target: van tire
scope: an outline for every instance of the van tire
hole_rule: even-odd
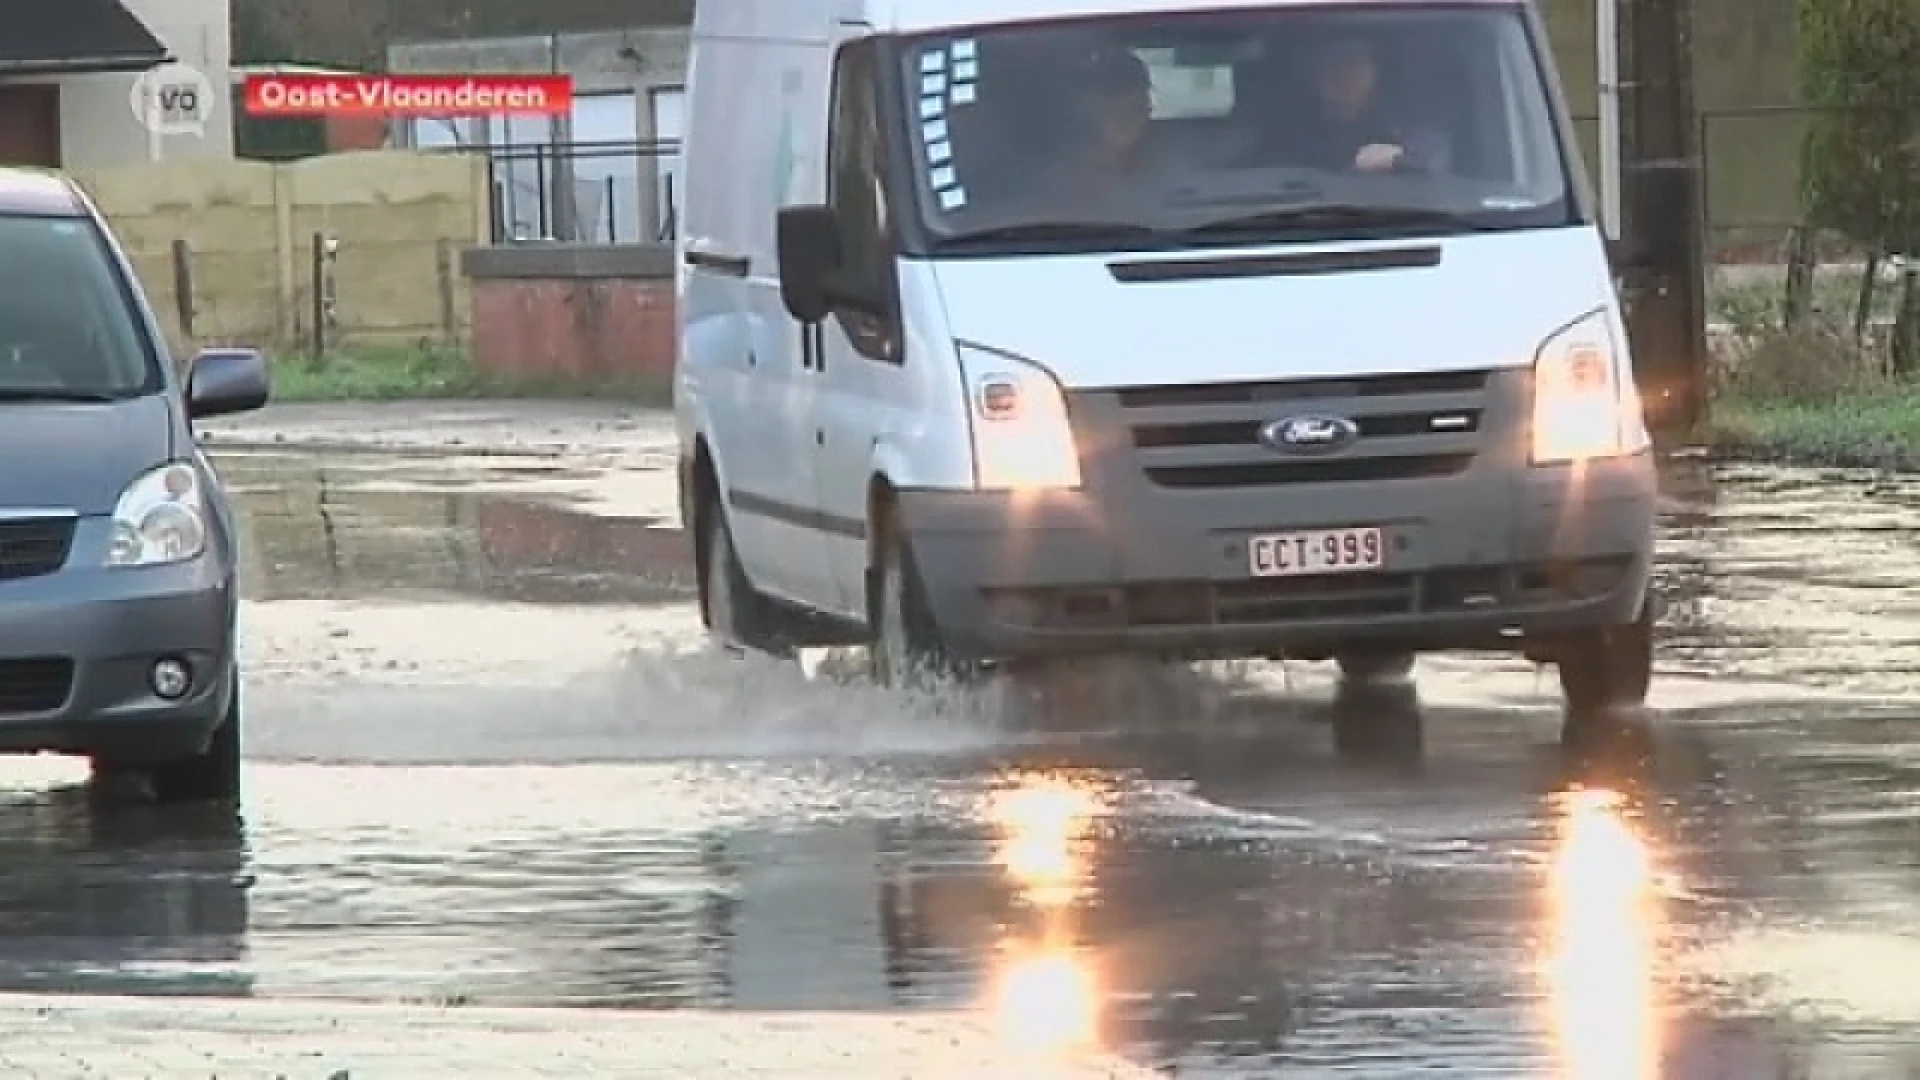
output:
[[[1343,681],[1351,683],[1391,683],[1405,681],[1411,678],[1416,664],[1416,655],[1411,652],[1384,652],[1354,651],[1337,653],[1336,660]]]
[[[927,691],[964,675],[964,666],[954,660],[941,641],[911,549],[904,538],[895,539],[890,530],[884,530],[876,547],[876,564],[870,573],[870,618],[869,671],[875,684],[893,689]]]
[[[1556,661],[1560,685],[1570,717],[1583,717],[1621,708],[1636,708],[1644,704],[1650,690],[1653,646],[1653,599],[1648,597],[1635,621],[1621,626],[1599,628],[1571,637],[1560,645]]]
[[[736,554],[724,508],[708,498],[701,517],[699,603],[702,623],[714,640],[726,648],[756,651],[784,659],[795,655],[792,644],[780,631],[780,615],[773,603],[752,586]]]

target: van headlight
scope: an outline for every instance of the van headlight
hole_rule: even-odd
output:
[[[1639,394],[1624,352],[1617,345],[1607,311],[1592,312],[1544,340],[1534,358],[1531,439],[1531,460],[1538,465],[1562,464],[1641,453],[1651,445]]]
[[[172,462],[147,472],[131,483],[119,498],[111,518],[112,536],[107,563],[116,567],[156,566],[182,562],[198,557],[206,548],[207,532],[203,491],[198,471],[188,462]]]
[[[1078,488],[1082,481],[1080,463],[1063,390],[1055,377],[1035,364],[1004,353],[963,345],[959,350],[963,377],[969,394],[970,429],[979,490],[1025,491]]]

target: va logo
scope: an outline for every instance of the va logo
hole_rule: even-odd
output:
[[[190,65],[175,62],[158,66],[137,76],[128,98],[135,117],[145,130],[160,135],[186,135],[203,136],[213,116],[217,101],[215,87],[206,75]]]

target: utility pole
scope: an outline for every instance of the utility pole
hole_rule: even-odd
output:
[[[1651,426],[1659,436],[1682,434],[1705,416],[1707,381],[1705,227],[1702,156],[1693,92],[1690,0],[1598,0],[1603,18],[1611,9],[1617,16],[1619,179],[1619,246],[1629,334]],[[1610,88],[1602,85],[1603,146],[1606,142],[1605,111]]]

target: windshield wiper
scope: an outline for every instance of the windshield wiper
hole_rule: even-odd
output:
[[[65,403],[109,403],[127,400],[127,395],[123,394],[77,390],[54,387],[28,388],[12,388],[0,387],[0,403],[60,402]]]
[[[1116,221],[1031,221],[988,227],[944,237],[939,246],[966,246],[1004,242],[1067,242],[1121,238],[1135,238],[1160,235],[1161,230],[1135,223]]]
[[[1491,227],[1471,216],[1457,212],[1422,208],[1322,202],[1263,208],[1208,220],[1181,230],[1183,234],[1191,236],[1269,232],[1300,228],[1353,227],[1357,228],[1436,227],[1469,231],[1491,231]]]

